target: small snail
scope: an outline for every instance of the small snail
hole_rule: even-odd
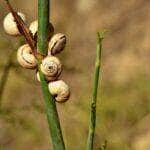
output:
[[[62,65],[60,61],[57,57],[52,56],[48,56],[42,60],[41,69],[42,73],[46,76],[44,77],[50,81],[52,81],[58,79],[58,78],[60,75],[62,71]]]
[[[17,25],[15,21],[14,22],[14,18],[12,14],[13,13],[8,13],[4,19],[3,25],[6,33],[12,35],[17,36],[15,35],[20,35],[20,33],[17,27]],[[25,23],[26,20],[25,15],[22,13],[18,12],[18,14]]]
[[[54,97],[55,95],[55,98],[57,102],[64,102],[68,100],[70,96],[70,90],[68,85],[62,80],[57,80],[59,81],[54,81],[49,83],[48,86],[50,92]]]
[[[35,57],[32,53],[32,51],[28,44],[26,44],[22,46],[18,49],[17,56],[18,61],[22,67],[29,69],[33,69],[37,67],[37,61]]]
[[[61,52],[64,48],[66,44],[66,36],[64,34],[60,33],[56,34],[55,34],[51,39],[49,43],[48,54],[49,55],[54,55]]]
[[[33,21],[30,25],[29,28],[29,29],[33,36],[35,36],[37,34],[38,28],[38,20]],[[52,24],[50,22],[49,25],[49,39],[51,37],[54,31],[54,28]]]

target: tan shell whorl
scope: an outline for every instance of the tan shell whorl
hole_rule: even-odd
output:
[[[26,44],[22,46],[18,49],[17,55],[17,59],[20,65],[25,68],[28,69],[35,69],[37,66],[37,61],[35,57],[32,53],[32,51],[28,44]]]
[[[42,73],[46,76],[44,77],[48,79],[51,81],[58,79],[58,78],[60,75],[62,71],[62,65],[60,61],[57,57],[52,56],[48,56],[42,60],[41,69]]]
[[[70,96],[70,90],[68,85],[62,80],[57,80],[59,81],[54,81],[49,83],[48,86],[50,92],[54,97],[55,95],[55,98],[57,102],[64,102],[68,100]]]
[[[54,55],[61,52],[64,48],[66,44],[66,36],[64,34],[60,33],[56,34],[55,34],[51,39],[49,43],[48,50],[48,55]]]

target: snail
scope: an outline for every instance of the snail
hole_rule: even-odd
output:
[[[13,13],[8,13],[4,19],[3,26],[5,30],[6,33],[14,36],[20,35],[20,33],[18,29],[17,25],[12,14]],[[26,19],[26,18],[24,14],[19,12],[18,13],[18,14],[25,23]]]
[[[33,36],[36,36],[37,35],[38,27],[38,20],[33,21],[30,25],[29,28],[29,29]],[[47,38],[49,38],[53,35],[54,29],[53,25],[50,23],[49,24],[49,37]]]
[[[48,50],[48,55],[54,55],[61,52],[64,48],[66,44],[66,36],[64,34],[60,33],[56,34],[55,34],[51,39],[49,43]]]
[[[26,44],[22,46],[18,49],[17,54],[17,58],[20,65],[25,68],[30,69],[35,69],[37,66],[37,61],[34,55],[33,54],[31,49],[29,45],[27,44]]]
[[[44,77],[50,81],[52,81],[58,79],[58,78],[60,75],[62,71],[62,65],[60,61],[57,57],[51,56],[47,56],[47,57],[43,59],[41,65],[40,64],[41,72],[46,76]]]
[[[50,92],[54,97],[55,95],[55,98],[57,102],[64,102],[68,100],[70,96],[70,90],[68,85],[62,80],[57,80],[59,81],[54,81],[49,83],[48,86]]]

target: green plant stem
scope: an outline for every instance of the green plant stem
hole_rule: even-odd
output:
[[[65,147],[63,138],[58,114],[55,102],[55,100],[48,90],[48,86],[44,78],[44,76],[40,70],[40,66],[39,68],[40,76],[42,90],[44,98],[46,110],[47,118],[49,126],[51,137],[54,149],[57,150],[65,150]],[[38,0],[38,26],[39,24],[38,33],[38,50],[40,54],[45,55],[47,54],[48,33],[49,17],[49,0]],[[39,67],[40,65],[40,60],[39,62]]]
[[[99,150],[106,150],[107,146],[107,140],[105,140],[105,142],[101,145]]]
[[[105,33],[98,33],[97,37],[98,36],[97,46],[96,55],[95,69],[94,78],[93,93],[91,103],[90,114],[89,129],[87,144],[87,150],[93,150],[94,137],[96,124],[96,110],[97,94],[98,88],[99,78],[101,63],[101,54],[102,46],[103,34]]]
[[[6,63],[6,64],[3,69],[2,74],[2,76],[0,82],[0,107],[1,109],[2,101],[3,94],[5,87],[8,77],[9,73],[12,63],[12,56],[14,52],[12,51],[9,57],[7,62]]]
[[[11,69],[11,66],[12,68],[14,64],[13,63],[13,57],[16,52],[15,50],[12,50],[9,56],[8,55],[8,59],[3,69],[1,78],[0,83],[0,109],[2,105],[2,100],[5,87],[5,86],[7,82],[8,77],[10,69]],[[19,40],[18,46],[17,47],[21,45],[21,44],[25,42],[24,41],[21,37]]]
[[[39,53],[41,53],[43,55],[47,55],[48,41],[48,36],[49,30],[48,32],[49,26],[49,2],[50,4],[49,0],[38,0],[38,47]]]

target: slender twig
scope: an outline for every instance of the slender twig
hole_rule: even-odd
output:
[[[50,93],[48,89],[48,86],[44,78],[44,76],[41,72],[39,67],[40,76],[41,84],[42,89],[45,103],[46,108],[47,118],[49,126],[51,137],[54,149],[57,150],[65,150],[65,147],[61,130],[60,123],[56,106],[55,101],[55,100]],[[40,54],[45,55],[47,54],[48,33],[49,17],[49,0],[38,0],[38,26],[39,24],[38,33],[38,50]],[[39,65],[40,67],[40,63],[39,61]]]
[[[13,67],[14,66],[13,59],[13,57],[16,52],[15,50],[12,51],[11,52],[8,56],[8,59],[3,69],[2,74],[0,81],[0,109],[2,104],[2,99],[6,83],[7,83],[7,79],[8,79],[9,72],[12,66]],[[21,37],[20,39],[17,47],[21,45],[24,41]]]
[[[30,32],[30,30],[29,30],[24,22],[14,9],[12,7],[9,1],[10,0],[5,0],[8,8],[9,10],[12,14],[17,25],[19,31],[21,35],[23,35],[26,40],[27,44],[28,43],[32,50],[35,55],[36,55],[36,51],[35,42],[33,37]]]
[[[93,94],[91,102],[90,114],[89,129],[87,144],[87,150],[93,150],[94,136],[95,132],[96,120],[96,110],[97,94],[98,88],[99,78],[101,63],[101,56],[102,44],[104,32],[100,33],[97,34],[98,38],[97,44],[96,59],[95,66],[94,81]]]
[[[101,145],[99,150],[106,150],[107,146],[107,140],[105,140],[105,142]]]
[[[0,83],[0,109],[2,104],[2,99],[4,90],[7,80],[9,72],[11,67],[12,61],[12,55],[15,53],[12,51],[9,57],[7,62],[6,63],[6,64],[3,69],[1,78]]]

